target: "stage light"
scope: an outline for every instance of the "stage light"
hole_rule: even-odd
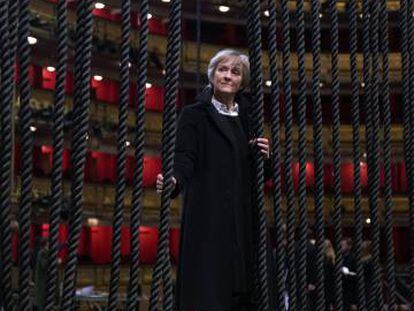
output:
[[[32,45],[36,44],[38,40],[36,40],[38,39],[32,36],[28,36],[27,39],[30,45]]]
[[[87,222],[89,226],[97,226],[99,222],[100,221],[96,218],[89,218],[88,217]]]
[[[51,66],[47,66],[46,69],[47,71],[51,72],[55,72],[56,68],[55,70],[55,67]]]
[[[226,13],[227,12],[230,10],[230,7],[224,5],[220,5],[218,8],[220,12]]]
[[[94,75],[93,78],[95,81],[102,81],[103,79],[104,78],[100,75]]]
[[[30,131],[32,132],[34,132],[38,129],[34,126],[30,126]]]
[[[270,87],[272,85],[272,81],[271,80],[267,80],[265,83],[267,87]]]
[[[152,14],[150,13],[148,13],[147,16],[148,19],[151,19],[152,18]]]
[[[169,3],[171,1],[169,0],[160,0],[165,3]]]
[[[96,2],[95,5],[95,9],[99,9],[97,10],[101,9],[104,9],[105,8],[105,4],[100,2]]]
[[[372,223],[371,222],[371,219],[370,218],[366,218],[365,222],[368,224]]]
[[[269,14],[270,16],[269,10],[265,10],[264,13],[265,16],[268,17],[269,17]]]
[[[131,144],[129,141],[126,141],[125,144],[128,148]]]
[[[147,89],[152,87],[152,84],[147,82],[145,85],[145,86]]]

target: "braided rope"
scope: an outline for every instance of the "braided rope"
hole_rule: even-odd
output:
[[[9,35],[11,54],[10,52],[11,58],[14,62],[16,55],[16,51],[18,47],[18,42],[19,22],[19,1],[9,1]]]
[[[372,254],[374,266],[374,270],[372,282],[373,286],[371,293],[368,300],[368,305],[371,310],[378,310],[383,308],[382,297],[381,275],[379,259],[380,245],[380,228],[378,207],[379,201],[380,180],[379,167],[379,121],[380,117],[379,112],[379,57],[378,34],[379,25],[378,22],[379,13],[378,9],[379,7],[377,3],[372,2],[371,29],[371,38],[372,70],[371,109],[371,114],[367,114],[367,118],[371,119],[371,139],[367,140],[367,144],[372,146],[367,149],[371,151],[371,155],[367,152],[370,159],[368,170],[371,170],[369,188],[370,209],[371,227],[372,250]]]
[[[252,1],[248,2],[248,9],[250,9],[250,18],[248,18],[247,24],[249,39],[249,56],[251,69],[250,76],[251,77],[250,84],[253,104],[251,110],[252,132],[254,137],[263,137],[264,133],[263,126],[263,83],[261,65],[262,61],[261,52],[261,25],[260,18],[261,14],[260,1]],[[255,204],[255,209],[258,214],[259,228],[257,268],[258,268],[259,310],[269,310],[269,298],[267,268],[267,246],[267,224],[264,203],[264,187],[263,156],[257,147],[254,156],[254,167],[255,173],[254,196],[253,201]]]
[[[59,234],[60,214],[63,194],[62,191],[63,157],[64,143],[64,115],[65,93],[65,82],[67,63],[67,41],[68,37],[67,28],[67,5],[65,0],[59,0],[57,8],[57,37],[58,35],[56,82],[54,96],[53,126],[52,131],[53,135],[53,164],[51,178],[51,204],[49,214],[49,251],[47,281],[47,290],[46,295],[45,310],[50,310],[56,305],[56,297],[58,274],[58,265],[57,258],[59,250]]]
[[[269,62],[271,83],[271,94],[270,98],[271,102],[271,126],[272,148],[272,167],[274,188],[273,199],[273,208],[274,222],[276,230],[276,261],[275,265],[276,289],[276,305],[278,310],[285,310],[284,295],[285,288],[284,279],[284,274],[285,254],[283,246],[284,235],[282,213],[281,173],[280,169],[281,165],[280,136],[280,94],[277,63],[277,14],[274,0],[269,0],[268,4],[269,14],[268,37],[269,35]]]
[[[140,36],[138,52],[138,62],[137,75],[138,73],[137,88],[136,121],[134,142],[135,150],[135,162],[133,184],[131,215],[130,223],[131,233],[131,252],[130,275],[127,300],[127,310],[131,311],[136,309],[138,301],[139,271],[139,254],[140,250],[139,245],[139,230],[141,219],[141,202],[143,194],[143,182],[142,178],[143,174],[144,126],[145,102],[145,84],[147,80],[148,46],[148,33],[149,35],[148,21],[149,5],[148,0],[140,0]]]
[[[307,197],[306,184],[306,100],[306,92],[307,86],[305,66],[305,31],[304,8],[304,0],[297,0],[297,42],[298,64],[298,77],[299,81],[298,90],[298,147],[299,169],[299,188],[298,186],[299,197],[298,201],[299,209],[298,243],[297,262],[297,281],[298,303],[298,308],[302,310],[306,309],[307,303],[307,254],[308,232]]]
[[[317,292],[316,305],[318,310],[325,310],[324,272],[324,212],[323,199],[324,195],[323,172],[323,154],[322,131],[322,111],[320,91],[320,72],[321,68],[320,57],[321,44],[320,29],[320,4],[318,0],[311,0],[312,29],[312,54],[313,62],[312,85],[313,111],[314,154],[315,170],[315,220],[317,253],[316,258],[317,280],[316,288]]]
[[[74,98],[75,116],[75,127],[72,133],[72,156],[71,154],[73,178],[71,188],[71,216],[69,225],[70,230],[69,234],[68,243],[69,252],[65,268],[61,310],[69,310],[73,307],[74,288],[76,277],[77,253],[82,222],[82,202],[84,179],[84,169],[86,158],[90,95],[89,91],[90,75],[91,50],[92,46],[92,0],[77,1],[78,24],[76,41],[75,62],[75,94]]]
[[[21,168],[21,195],[19,211],[19,254],[20,252],[19,261],[19,306],[20,310],[31,310],[29,286],[31,271],[30,258],[31,260],[30,243],[30,237],[32,190],[32,160],[33,136],[30,130],[32,113],[30,106],[31,91],[29,77],[30,47],[27,38],[29,34],[29,21],[30,17],[29,4],[29,0],[20,0],[19,33],[19,55],[18,59],[21,74],[19,83],[20,101],[20,106],[21,146],[22,153]]]
[[[0,151],[0,206],[1,250],[1,258],[0,293],[2,296],[0,300],[5,310],[12,310],[13,303],[12,298],[11,270],[12,268],[12,238],[10,225],[11,219],[11,203],[10,199],[11,189],[11,168],[12,140],[12,115],[13,91],[13,66],[12,51],[15,49],[10,44],[15,42],[10,41],[9,25],[16,23],[12,18],[18,17],[8,10],[9,1],[5,0],[0,1],[0,30],[2,35],[1,50],[1,82],[0,91],[1,95],[0,104],[2,147]]]
[[[414,44],[412,40],[414,33],[414,22],[413,18],[414,10],[414,5],[412,1],[407,1],[407,27],[406,40],[408,41],[409,63],[409,92],[410,90],[409,109],[408,113],[410,120],[410,135],[407,136],[410,140],[410,158],[405,159],[411,162],[406,168],[410,168],[411,174],[411,185],[409,188],[409,199],[410,205],[409,214],[410,234],[409,232],[410,240],[410,264],[409,268],[410,274],[410,297],[411,307],[414,306],[414,233],[414,187],[413,189],[414,181],[414,176],[412,172],[413,165],[414,165],[412,156],[413,152],[414,139],[413,135],[414,119],[414,107],[413,103],[414,97],[414,79],[412,75],[414,74]]]
[[[161,197],[161,204],[159,234],[159,240],[157,252],[157,260],[153,271],[150,300],[150,311],[157,310],[157,302],[160,292],[161,278],[163,281],[163,310],[173,310],[173,297],[171,277],[171,263],[169,253],[169,241],[168,237],[169,231],[171,193],[173,189],[172,180],[173,160],[175,143],[176,127],[175,105],[177,98],[180,61],[181,35],[181,0],[176,0],[171,2],[169,16],[169,29],[167,46],[166,69],[165,100],[163,114],[162,147],[162,153],[163,165],[162,170],[165,183],[165,187]]]
[[[361,250],[363,235],[363,221],[362,198],[361,184],[360,165],[361,157],[360,134],[360,125],[359,80],[357,65],[357,7],[356,0],[349,0],[348,11],[350,38],[349,40],[350,46],[350,63],[352,87],[352,117],[353,145],[354,187],[353,185],[354,201],[354,247],[356,259],[357,289],[359,310],[364,311],[366,310],[365,301],[365,291],[363,273],[363,267],[361,261]]]
[[[119,303],[119,286],[120,276],[121,254],[121,238],[123,219],[124,202],[126,190],[126,181],[125,172],[127,149],[126,151],[127,133],[127,124],[130,80],[129,75],[129,58],[130,50],[129,45],[131,30],[130,20],[131,10],[131,0],[123,0],[121,10],[122,20],[121,43],[120,89],[119,116],[118,133],[117,142],[118,140],[117,175],[115,201],[113,220],[112,257],[110,287],[108,301],[108,310],[117,310]]]
[[[383,71],[382,84],[382,103],[383,125],[384,129],[383,136],[384,171],[384,217],[385,221],[384,225],[386,249],[386,277],[388,286],[387,290],[388,294],[388,308],[392,311],[396,311],[395,282],[395,267],[394,254],[393,231],[393,216],[392,187],[391,162],[392,150],[391,123],[392,121],[391,116],[389,92],[390,92],[389,79],[389,52],[388,21],[387,0],[382,0],[380,6],[380,43],[382,58],[382,67]]]
[[[290,51],[290,22],[289,15],[288,0],[281,0],[281,6],[282,22],[283,26],[282,37],[283,79],[283,83],[285,102],[285,154],[284,167],[287,210],[287,224],[286,228],[287,244],[287,261],[288,271],[287,286],[289,298],[289,306],[290,310],[295,310],[297,301],[296,296],[296,285],[295,244],[294,240],[295,230],[295,220],[296,216],[292,170],[293,147],[292,144],[292,125],[293,121],[292,100],[291,66],[290,61],[291,54]]]
[[[343,310],[342,276],[342,270],[343,260],[341,247],[342,233],[342,227],[341,212],[342,208],[341,203],[341,164],[340,141],[340,106],[339,98],[340,86],[338,60],[339,46],[338,23],[337,0],[330,0],[329,3],[330,27],[331,49],[331,70],[332,80],[331,84],[332,88],[332,112],[333,122],[332,135],[333,151],[334,173],[334,209],[333,222],[334,228],[336,257],[335,264],[335,305],[338,310]]]

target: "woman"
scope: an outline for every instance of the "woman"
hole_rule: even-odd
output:
[[[195,104],[183,108],[178,124],[173,179],[175,185],[174,196],[183,191],[183,208],[181,229],[180,257],[177,278],[177,309],[182,310],[246,310],[251,304],[253,256],[253,214],[251,202],[252,146],[258,146],[265,158],[269,159],[269,144],[266,138],[252,139],[249,134],[249,101],[241,92],[249,84],[249,62],[246,56],[234,50],[228,49],[218,52],[211,60],[208,67],[208,76],[210,84],[199,96]],[[163,175],[157,175],[157,191],[161,192],[163,188]]]

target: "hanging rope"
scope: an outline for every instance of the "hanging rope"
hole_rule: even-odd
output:
[[[269,39],[269,61],[271,85],[271,94],[270,98],[271,116],[272,158],[271,158],[273,177],[273,208],[274,222],[276,230],[275,241],[276,239],[276,260],[275,264],[276,290],[275,294],[277,310],[285,310],[284,298],[285,286],[284,280],[285,256],[285,251],[283,246],[284,236],[282,209],[281,176],[280,127],[280,94],[277,63],[277,14],[274,0],[269,0],[268,4],[269,16],[268,33]]]
[[[1,251],[0,292],[1,296],[0,298],[1,304],[5,310],[11,310],[13,305],[12,296],[11,272],[12,266],[12,237],[10,225],[11,221],[11,202],[10,198],[11,192],[11,175],[12,135],[12,116],[13,94],[13,62],[12,53],[16,48],[10,44],[16,44],[16,40],[12,38],[9,29],[10,25],[15,25],[17,16],[14,5],[8,8],[9,1],[0,1],[0,30],[2,35],[1,42],[1,58],[0,62],[1,68],[1,82],[0,91],[1,95],[0,104],[2,147],[0,153],[0,205]]]
[[[363,267],[361,261],[361,251],[363,235],[363,221],[362,198],[361,184],[360,165],[361,158],[360,135],[360,109],[359,94],[360,86],[357,65],[357,7],[356,0],[350,0],[348,4],[349,33],[350,59],[351,80],[352,88],[352,121],[353,143],[353,164],[354,178],[353,182],[354,204],[354,247],[356,259],[357,288],[359,311],[366,311],[365,300],[365,290],[363,274]]]
[[[317,310],[325,310],[325,292],[324,269],[324,207],[323,203],[324,197],[323,168],[322,115],[322,109],[320,91],[320,71],[321,67],[320,58],[321,45],[320,28],[320,5],[319,0],[311,0],[312,29],[312,55],[313,61],[312,84],[313,114],[314,157],[315,173],[315,217],[316,245],[317,249],[316,262],[317,282],[316,287],[317,295],[316,302]]]
[[[336,253],[335,268],[335,286],[334,290],[335,294],[335,305],[337,310],[343,310],[342,272],[343,260],[341,247],[342,235],[342,222],[341,173],[341,163],[340,140],[340,106],[339,97],[340,87],[338,62],[339,46],[338,23],[337,0],[330,0],[329,3],[330,29],[331,51],[331,74],[332,78],[331,82],[332,94],[331,100],[332,104],[332,121],[333,119],[332,130],[333,158],[334,166],[334,213],[333,217],[335,249]]]
[[[413,18],[414,10],[414,5],[411,1],[407,1],[407,33],[406,40],[408,41],[409,57],[409,88],[410,94],[408,115],[410,120],[406,122],[410,122],[410,134],[407,136],[410,140],[410,158],[406,159],[406,163],[406,168],[410,168],[411,172],[411,186],[409,186],[409,201],[410,206],[409,210],[410,244],[410,293],[410,300],[411,306],[414,306],[414,232],[414,187],[413,189],[414,181],[414,176],[412,172],[412,168],[414,168],[413,157],[414,135],[413,131],[414,125],[414,108],[413,104],[414,96],[414,80],[413,76],[414,72],[414,44],[412,41],[414,34],[414,22]],[[407,165],[407,161],[411,162]]]
[[[57,59],[56,80],[54,96],[52,139],[53,139],[53,164],[51,178],[51,204],[49,214],[49,251],[47,281],[47,288],[45,304],[45,310],[50,310],[56,305],[56,298],[58,278],[58,269],[59,237],[60,214],[63,194],[62,189],[63,160],[64,142],[64,115],[65,93],[65,81],[67,65],[67,41],[68,37],[67,28],[67,5],[65,0],[60,0],[57,5],[57,17],[56,21],[57,31]]]
[[[108,310],[118,310],[119,302],[119,286],[120,276],[121,254],[121,235],[122,231],[124,203],[126,190],[126,179],[125,175],[126,171],[127,139],[127,124],[130,80],[129,75],[129,67],[130,63],[129,59],[130,51],[129,44],[130,40],[131,28],[130,18],[131,12],[131,4],[130,0],[123,0],[121,10],[122,29],[121,32],[121,50],[120,73],[120,91],[119,114],[117,142],[118,142],[117,149],[117,175],[115,201],[113,220],[112,256],[111,275],[108,302]]]
[[[19,211],[19,294],[19,309],[24,311],[32,309],[30,298],[30,288],[29,286],[31,274],[31,267],[30,262],[31,258],[30,245],[31,206],[32,198],[32,160],[33,136],[30,130],[32,113],[30,106],[31,91],[29,77],[30,47],[27,38],[29,34],[29,21],[30,17],[29,4],[29,0],[20,0],[19,37],[18,42],[19,46],[18,61],[20,69],[19,94],[20,96],[20,112],[19,119],[21,128],[20,132],[21,150],[22,155],[21,166],[21,195]]]
[[[161,204],[159,234],[159,240],[157,252],[157,258],[152,277],[150,301],[150,311],[156,311],[160,292],[161,278],[163,281],[163,310],[173,310],[173,297],[171,275],[171,263],[169,253],[169,241],[168,236],[169,230],[171,193],[173,189],[172,180],[172,175],[176,128],[175,106],[177,98],[180,61],[181,35],[181,0],[175,0],[171,2],[169,17],[169,29],[167,46],[166,69],[165,100],[163,114],[162,147],[162,154],[163,164],[162,171],[164,178],[165,187],[161,196]]]
[[[75,59],[75,83],[74,106],[75,125],[72,134],[72,152],[71,157],[73,177],[71,188],[71,217],[69,223],[69,232],[68,245],[69,251],[65,268],[61,310],[71,310],[75,293],[75,287],[77,259],[77,251],[79,243],[81,224],[82,226],[82,211],[81,207],[82,201],[84,181],[84,169],[86,158],[90,95],[89,85],[90,81],[90,69],[92,42],[92,26],[93,22],[92,17],[92,0],[86,0],[82,1],[78,1],[76,7],[78,17],[77,24]]]
[[[199,93],[200,89],[200,74],[201,68],[200,70],[201,60],[200,62],[201,54],[201,0],[196,0],[196,28],[197,32],[196,35],[197,47],[196,76],[196,90],[197,94]]]
[[[306,117],[307,86],[305,66],[305,30],[304,7],[304,0],[297,0],[297,42],[298,64],[298,140],[299,175],[299,185],[298,187],[299,197],[298,201],[299,209],[298,241],[297,262],[297,275],[298,309],[303,310],[307,309],[307,260],[308,226],[308,207],[306,185]]]
[[[247,22],[248,33],[250,66],[251,70],[250,75],[251,78],[250,83],[253,104],[251,108],[251,117],[253,137],[264,137],[263,122],[263,84],[261,66],[262,59],[261,54],[261,23],[260,18],[261,14],[260,1],[250,1],[247,8],[250,9],[250,17]],[[255,209],[258,214],[259,227],[257,269],[258,267],[259,305],[259,310],[270,310],[269,299],[267,267],[267,223],[264,202],[264,187],[263,157],[258,148],[256,148],[254,157],[255,183],[253,187],[254,191],[253,201],[255,205]]]
[[[393,231],[393,217],[392,186],[391,163],[392,150],[391,123],[390,97],[389,76],[389,55],[388,21],[387,0],[382,0],[380,5],[380,36],[379,34],[382,59],[382,65],[383,73],[381,86],[381,90],[383,122],[383,143],[384,165],[384,217],[385,221],[384,225],[386,249],[386,274],[389,310],[396,311],[395,282],[395,265],[394,254]]]
[[[148,36],[149,32],[148,23],[148,19],[149,7],[148,0],[141,0],[139,9],[140,15],[140,23],[137,73],[138,75],[137,86],[136,118],[134,143],[135,149],[135,165],[134,170],[131,215],[130,221],[131,239],[130,243],[131,247],[131,253],[130,274],[127,299],[127,311],[136,310],[137,303],[139,302],[138,292],[139,282],[139,268],[140,264],[139,257],[140,252],[139,235],[139,229],[141,221],[141,214],[143,190],[143,166],[145,106],[145,86],[147,79],[148,49]]]
[[[379,165],[379,104],[379,57],[378,34],[379,25],[378,20],[379,7],[377,3],[372,2],[371,28],[371,32],[370,41],[372,57],[372,84],[370,102],[366,107],[371,107],[370,112],[372,113],[367,113],[367,120],[371,119],[371,138],[367,139],[368,149],[367,156],[370,158],[368,170],[371,171],[369,187],[370,213],[371,225],[372,255],[374,267],[374,271],[372,281],[372,288],[369,295],[368,304],[370,310],[379,310],[383,308],[382,297],[381,275],[379,259],[380,243],[380,227],[378,211],[380,182]]]

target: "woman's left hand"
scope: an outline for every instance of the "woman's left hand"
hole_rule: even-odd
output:
[[[269,141],[267,138],[263,138],[261,137],[259,138],[253,139],[248,142],[259,147],[260,151],[266,158],[267,159],[269,159],[270,155],[270,150]]]

